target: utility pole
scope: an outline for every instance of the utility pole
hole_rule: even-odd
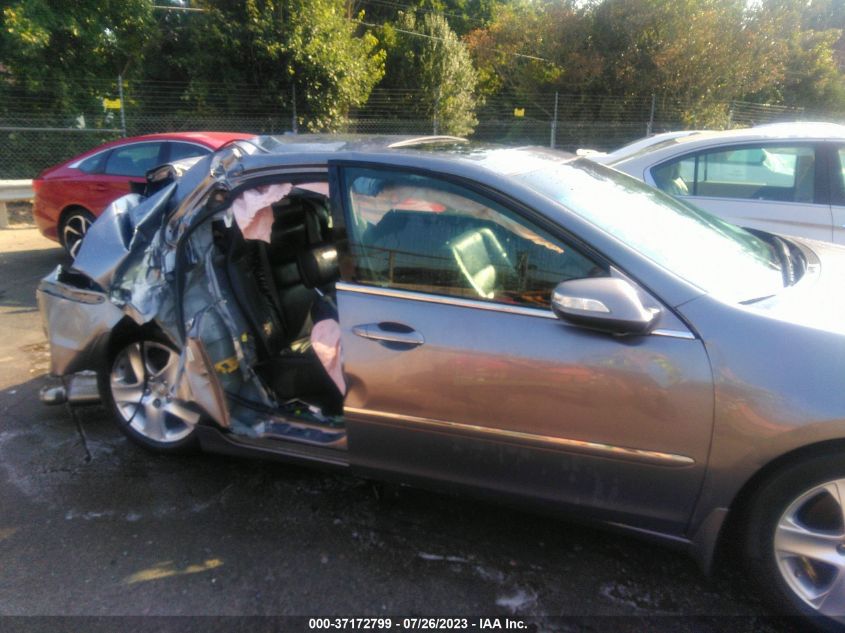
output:
[[[647,122],[646,136],[652,136],[653,132],[653,128],[655,112],[656,102],[656,97],[655,93],[652,93],[650,113],[648,124]]]
[[[127,137],[126,128],[123,85],[122,74],[118,74],[118,91],[120,106],[120,118],[122,134],[125,139],[126,135]]]
[[[293,134],[298,134],[297,112],[296,105],[296,87],[294,82],[292,85],[292,130]]]
[[[558,115],[559,94],[556,90],[554,103],[553,118],[551,123],[550,136],[550,148],[554,149],[556,145],[556,134]]]

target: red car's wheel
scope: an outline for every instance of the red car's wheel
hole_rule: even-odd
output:
[[[60,224],[59,229],[59,233],[61,244],[72,258],[75,258],[84,237],[91,225],[95,221],[95,216],[85,209],[81,208],[75,208],[65,212]]]

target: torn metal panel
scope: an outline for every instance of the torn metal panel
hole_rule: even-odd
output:
[[[165,233],[167,244],[176,245],[192,223],[195,216],[205,210],[209,195],[213,190],[222,188],[228,189],[227,181],[231,175],[239,171],[241,159],[245,156],[259,151],[258,147],[248,144],[235,144],[219,151],[207,159],[200,162],[186,174],[179,183],[179,204],[177,209],[170,215]]]
[[[98,386],[97,375],[95,371],[86,370],[66,377],[52,384],[45,385],[39,392],[39,398],[42,403],[49,405],[58,405],[67,403],[74,404],[94,404],[100,401]]]
[[[129,194],[114,201],[90,228],[88,233],[82,243],[74,263],[74,268],[91,278],[102,288],[107,288],[115,269],[128,253],[134,228],[129,213],[130,209],[138,206],[142,199],[138,194]]]
[[[165,323],[169,320],[164,315],[169,311],[165,308],[174,301],[172,289],[167,273],[169,260],[168,247],[163,244],[163,240],[160,233],[156,233],[148,245],[132,249],[116,272],[110,291],[110,299],[120,307],[134,320],[140,324],[146,323],[157,317]]]
[[[223,389],[215,374],[212,363],[204,345],[199,339],[189,336],[183,353],[184,359],[184,375],[190,388],[193,402],[201,408],[216,422],[225,428],[229,428],[231,424],[230,414]]]
[[[81,246],[73,265],[74,269],[88,276],[102,288],[107,289],[111,285],[116,271],[123,263],[131,252],[148,244],[162,224],[163,214],[176,188],[176,184],[171,184],[146,200],[137,194],[129,194],[114,201],[91,227]]]

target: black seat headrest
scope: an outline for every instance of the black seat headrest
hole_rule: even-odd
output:
[[[339,271],[336,248],[331,244],[316,246],[308,250],[300,252],[297,257],[297,263],[302,283],[309,288],[319,288],[335,282],[339,276]]]

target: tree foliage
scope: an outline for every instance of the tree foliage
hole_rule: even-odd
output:
[[[512,92],[522,96],[551,91],[644,98],[655,94],[676,104],[685,123],[700,126],[725,124],[729,118],[727,103],[736,99],[759,99],[779,103],[844,110],[842,66],[839,55],[845,21],[845,4],[835,0],[767,0],[757,3],[735,0],[516,0],[497,9],[489,26],[471,32],[466,38],[479,72],[485,94]]]
[[[299,107],[312,129],[331,129],[342,123],[349,108],[363,104],[383,74],[384,52],[377,50],[377,38],[347,19],[344,0],[199,0],[192,5],[201,11],[187,13],[155,12],[150,0],[84,0],[72,3],[55,3],[44,0],[18,0],[4,9],[0,60],[15,81],[43,89],[55,82],[70,105],[92,99],[92,81],[129,73],[131,79],[169,81],[183,87],[183,100],[199,113],[210,109],[210,93],[231,90],[232,106],[245,107],[232,87],[249,83],[263,87],[260,106],[290,107],[295,88]]]
[[[752,95],[751,99],[815,109],[845,111],[845,84],[842,73],[845,68],[845,57],[841,48],[845,45],[843,34],[845,27],[845,3],[835,3],[828,0],[809,2],[802,0],[768,0],[753,16],[759,31],[765,33],[772,43],[772,54],[781,72],[757,93]]]
[[[222,86],[247,83],[264,87],[264,100],[282,107],[289,107],[295,90],[299,112],[303,113],[309,127],[316,130],[332,129],[342,123],[349,109],[365,102],[372,88],[382,78],[384,53],[376,49],[377,39],[369,31],[357,36],[357,26],[346,18],[344,3],[338,0],[203,0],[204,13],[190,24],[185,35],[185,53],[179,57],[190,60],[190,66],[182,70],[192,98],[201,103],[208,101],[208,92],[220,90]]]
[[[130,81],[156,80],[174,88],[186,113],[241,115],[269,111],[290,112],[294,100],[300,119],[312,129],[336,129],[351,110],[365,104],[375,86],[396,90],[397,96],[419,88],[419,99],[395,98],[403,114],[439,121],[440,130],[463,134],[473,130],[479,103],[491,96],[520,103],[556,91],[590,97],[612,95],[620,116],[629,103],[641,103],[653,95],[675,105],[682,121],[694,126],[727,124],[730,100],[751,100],[845,113],[845,2],[839,0],[459,0],[191,0],[198,13],[154,10],[151,0],[7,0],[0,13],[0,91],[26,102],[27,94],[39,93],[38,107],[73,112],[91,111],[103,96],[113,96],[117,74]],[[137,96],[139,107],[154,108],[158,93]],[[261,87],[248,102],[236,89],[244,85]],[[603,111],[594,115],[610,121],[616,113]]]
[[[411,13],[401,14],[397,29],[390,32],[391,47],[388,62],[388,68],[394,79],[393,87],[417,88],[421,93],[407,103],[417,117],[435,121],[439,132],[462,136],[471,133],[477,123],[475,115],[477,74],[466,46],[451,29],[447,20],[441,15],[426,13],[420,21]]]
[[[51,107],[83,109],[98,97],[90,91],[91,82],[107,81],[129,70],[137,70],[138,51],[144,50],[150,41],[153,30],[152,4],[146,0],[78,0],[72,3],[51,2],[47,0],[21,0],[6,5],[2,11],[2,36],[0,40],[0,63],[11,76],[18,95],[35,90],[50,97],[44,105]]]

